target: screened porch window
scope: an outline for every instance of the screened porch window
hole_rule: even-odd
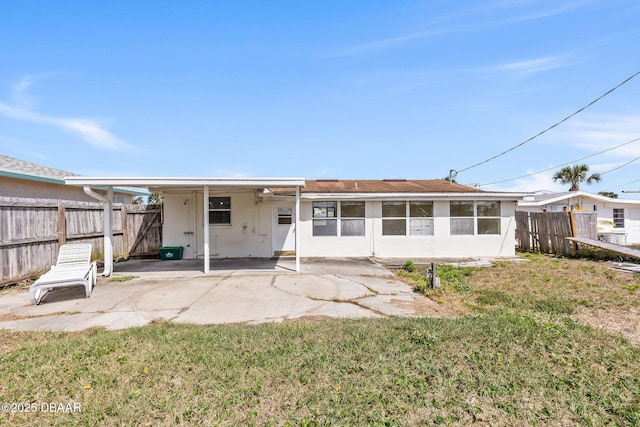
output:
[[[358,202],[344,201],[340,203],[340,212],[341,232],[341,236],[365,236],[365,202]]]
[[[337,236],[337,202],[329,201],[323,201],[319,202],[313,202],[312,206],[313,226],[313,236]]]
[[[472,235],[476,234],[481,235],[501,234],[500,217],[500,201],[450,201],[450,235]]]
[[[500,223],[500,201],[476,201],[477,217],[477,234],[501,234]]]
[[[433,203],[430,201],[415,201],[409,202],[409,212],[410,216],[409,220],[410,226],[410,236],[417,236],[434,235]]]
[[[474,201],[450,201],[450,231],[451,235],[474,235]]]
[[[399,235],[406,236],[406,202],[388,202],[382,201],[382,234],[387,236],[392,235]]]
[[[312,206],[313,226],[313,236],[365,236],[365,201],[322,201],[320,202],[313,202]]]
[[[231,225],[231,208],[230,197],[209,197],[209,224],[214,225]]]

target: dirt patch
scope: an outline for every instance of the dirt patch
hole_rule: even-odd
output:
[[[404,308],[410,309],[414,311],[414,316],[427,316],[448,317],[452,317],[457,315],[455,311],[450,308],[438,303],[423,295],[415,293],[413,301],[394,301],[394,305]]]
[[[20,316],[13,313],[3,313],[5,314],[0,314],[0,322],[11,321],[25,319],[25,316]]]
[[[0,322],[11,321],[21,320],[28,319],[46,317],[64,315],[68,315],[79,314],[79,312],[55,312],[51,313],[47,313],[36,315],[21,316],[14,313],[5,313],[0,315]]]
[[[636,308],[631,308],[627,310],[618,310],[614,309],[606,310],[584,309],[579,310],[574,317],[581,322],[596,328],[601,328],[610,333],[621,336],[629,340],[634,345],[640,346],[640,309]]]

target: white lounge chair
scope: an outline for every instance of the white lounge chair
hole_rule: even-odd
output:
[[[86,297],[89,297],[97,279],[97,267],[95,262],[91,262],[92,244],[65,244],[60,247],[56,265],[52,266],[49,272],[43,275],[32,284],[29,290],[31,301],[33,305],[39,304],[46,292],[53,290],[54,288],[81,285],[85,287],[85,291]]]

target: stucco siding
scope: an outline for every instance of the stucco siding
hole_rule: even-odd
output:
[[[423,236],[383,236],[382,201],[366,201],[365,206],[365,236],[313,236],[313,202],[303,199],[300,204],[299,255],[303,257],[367,257],[371,256],[408,258],[427,257],[452,257],[513,256],[515,252],[515,208],[513,202],[500,202],[500,235],[450,235],[449,201],[434,201],[433,235]],[[231,197],[231,225],[208,225],[210,257],[272,257],[274,253],[272,237],[277,201],[263,200],[252,192],[215,194],[216,197]],[[202,193],[186,193],[182,194],[165,194],[164,199],[164,209],[163,244],[185,246],[185,258],[202,257],[204,229]]]
[[[17,197],[39,199],[56,199],[74,201],[95,202],[97,200],[85,194],[82,188],[78,187],[69,186],[62,184],[49,183],[40,181],[35,181],[5,177],[0,177],[0,196],[9,197]],[[132,203],[132,195],[128,194],[114,193],[124,198],[124,203]]]

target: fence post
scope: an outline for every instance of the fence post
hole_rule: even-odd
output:
[[[569,211],[569,216],[571,228],[571,237],[577,237],[577,231],[575,214],[573,210]],[[577,253],[578,249],[578,243],[574,241],[572,243],[574,253]]]
[[[121,207],[121,214],[122,234],[123,246],[124,258],[127,259],[129,258],[130,250],[129,244],[128,215],[128,211],[124,203]]]
[[[60,246],[66,244],[66,225],[65,214],[66,210],[64,204],[59,201],[57,211],[57,232],[58,242]]]

